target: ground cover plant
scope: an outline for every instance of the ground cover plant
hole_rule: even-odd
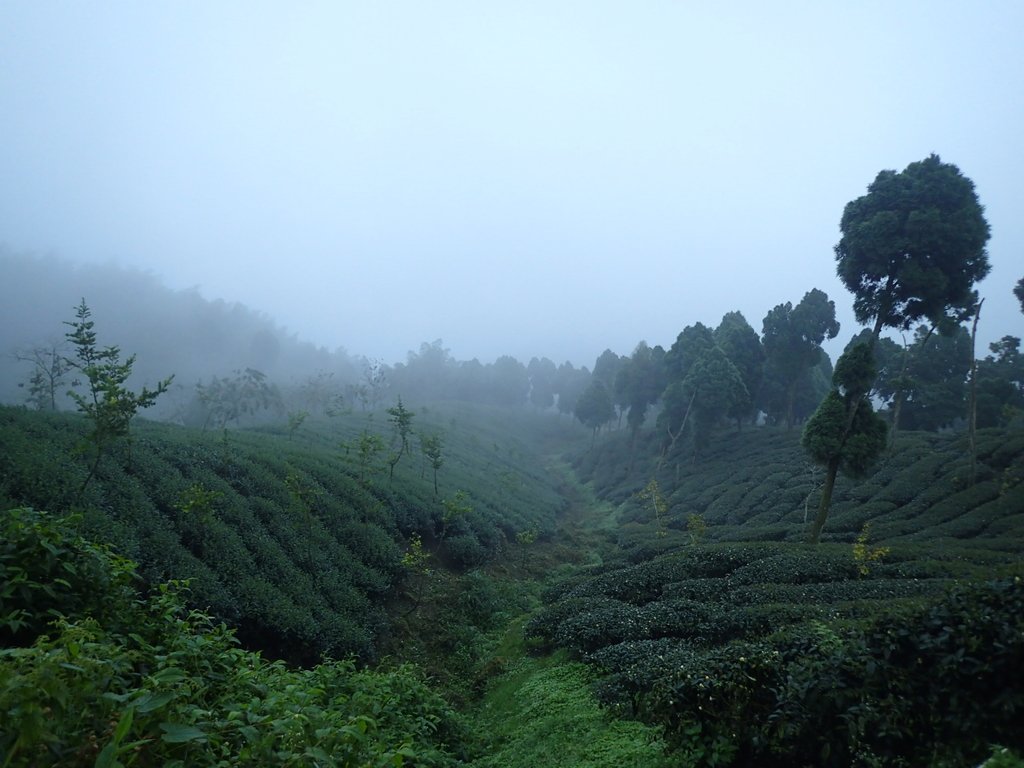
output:
[[[205,614],[186,607],[187,585],[171,581],[142,594],[135,564],[75,534],[78,521],[23,508],[3,512],[0,574],[4,588],[0,601],[0,751],[4,765],[188,766],[217,765],[455,766],[466,734],[451,708],[411,666],[376,670],[357,670],[352,661],[328,661],[306,669],[292,669],[240,648],[231,631]]]

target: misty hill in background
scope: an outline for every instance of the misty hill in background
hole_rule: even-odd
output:
[[[168,416],[191,400],[195,383],[249,368],[258,369],[274,382],[286,384],[326,373],[341,383],[357,379],[363,364],[342,349],[331,351],[300,340],[267,315],[240,304],[203,298],[196,288],[176,292],[166,287],[152,274],[111,264],[100,266],[79,266],[56,258],[21,255],[0,251],[0,326],[3,330],[0,352],[5,362],[0,368],[0,402],[22,404],[25,400],[24,384],[32,367],[13,358],[15,353],[62,343],[68,328],[63,323],[74,318],[74,309],[84,298],[91,309],[101,346],[118,345],[123,355],[138,354],[132,384],[153,383],[174,373],[174,389],[152,416]]]

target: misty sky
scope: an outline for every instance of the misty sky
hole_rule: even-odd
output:
[[[439,337],[458,359],[541,356],[589,365],[606,346],[627,355],[639,339],[668,346],[683,327],[698,320],[715,326],[725,312],[739,308],[758,332],[769,308],[820,287],[837,302],[844,343],[853,333],[852,299],[835,277],[833,250],[844,204],[862,194],[881,168],[899,169],[935,151],[973,180],[993,231],[981,339],[1024,334],[1024,319],[1010,289],[1024,271],[1024,3],[1018,2],[537,2],[57,2],[8,0],[0,4],[0,239],[13,252],[54,253],[73,261],[111,261],[151,270],[172,288],[199,286],[202,294],[262,309],[305,340],[393,362]]]

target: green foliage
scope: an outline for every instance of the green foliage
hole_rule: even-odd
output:
[[[656,478],[652,478],[644,488],[637,494],[637,498],[651,509],[656,526],[658,536],[665,536],[665,518],[668,508],[667,502],[662,494],[657,482]]]
[[[389,469],[389,478],[393,480],[395,467],[401,459],[409,450],[409,438],[412,432],[412,421],[415,414],[403,405],[401,397],[399,397],[395,406],[387,409],[388,421],[392,426],[393,432],[393,440],[398,440],[398,450],[392,452],[388,459]]]
[[[853,557],[857,565],[858,573],[862,576],[869,576],[871,564],[879,561],[892,550],[888,547],[869,546],[868,541],[870,533],[870,523],[866,522],[853,545]]]
[[[595,378],[590,384],[580,395],[575,405],[574,416],[583,424],[592,430],[594,434],[604,425],[614,418],[615,413],[611,395],[605,383]]]
[[[25,574],[56,551],[65,565],[90,564],[89,579],[60,583],[60,610],[33,600],[21,601],[33,627],[57,617],[34,641],[0,650],[0,754],[10,766],[61,765],[230,765],[445,766],[458,764],[452,749],[459,749],[465,733],[449,706],[425,682],[413,668],[405,666],[377,672],[356,669],[352,661],[327,662],[298,671],[237,648],[232,633],[203,614],[184,608],[182,585],[171,581],[146,598],[128,588],[133,566],[67,532],[66,523],[26,509],[5,513],[6,546],[3,564],[8,573]]]
[[[50,622],[72,615],[95,618],[108,624],[115,621],[129,607],[133,573],[132,566],[125,560],[72,533],[80,521],[77,517],[54,519],[28,508],[15,508],[2,513],[3,536],[0,540],[0,647],[27,646],[45,632]]]
[[[411,473],[397,473],[393,484],[377,487],[367,484],[380,458],[338,455],[338,442],[381,444],[381,435],[366,415],[341,414],[308,430],[306,441],[289,440],[282,430],[236,431],[229,446],[189,429],[145,422],[135,425],[136,447],[131,473],[108,461],[79,502],[82,533],[109,543],[139,562],[143,577],[154,583],[171,574],[187,574],[192,580],[191,600],[238,629],[238,637],[246,646],[294,663],[314,663],[325,654],[373,659],[390,624],[385,608],[402,576],[401,555],[409,536],[416,532],[435,547],[441,512],[430,481]],[[537,456],[524,440],[536,435],[580,434],[552,416],[508,415],[496,410],[433,411],[425,426],[435,433],[455,415],[467,428],[448,433],[445,470],[454,487],[472,488],[473,513],[451,523],[442,560],[462,569],[491,562],[512,544],[517,531],[534,528],[542,537],[551,531],[561,502]],[[69,509],[89,468],[85,458],[72,453],[88,425],[76,416],[0,407],[0,504]],[[473,436],[500,444],[501,452],[481,451]],[[515,493],[508,493],[504,475],[515,478]]]
[[[295,434],[301,427],[308,417],[309,413],[305,411],[294,411],[289,413],[288,414],[288,422],[287,427],[289,439],[293,438]]]
[[[765,377],[776,382],[781,396],[778,401],[768,400],[764,403],[775,422],[785,420],[788,427],[794,423],[796,399],[801,379],[820,362],[824,354],[821,345],[824,340],[834,338],[840,329],[835,317],[835,306],[825,293],[817,289],[811,289],[795,307],[789,302],[775,306],[765,317],[763,323],[763,346],[766,359]]]
[[[634,566],[615,568],[577,583],[531,621],[526,630],[534,642],[568,648],[594,663],[601,676],[598,697],[614,710],[663,727],[679,763],[699,765],[853,765],[892,764],[964,765],[986,754],[989,742],[1018,747],[1022,741],[1014,725],[1024,705],[1024,690],[1009,671],[1024,660],[1024,588],[1019,577],[945,591],[950,579],[920,580],[921,570],[883,566],[870,546],[860,559],[848,549],[749,544],[696,548]],[[951,564],[930,572],[952,574],[957,567]],[[865,574],[860,567],[868,561],[874,566]]]
[[[438,492],[437,479],[437,473],[444,464],[445,458],[442,452],[443,444],[441,434],[430,434],[421,437],[421,449],[425,457],[428,461],[433,471],[433,477],[434,495],[436,496]]]
[[[473,507],[469,502],[468,494],[463,490],[460,489],[450,498],[442,500],[442,527],[441,538],[444,539],[451,527],[457,522],[469,516],[473,511]]]
[[[729,416],[739,421],[752,417],[755,403],[760,393],[764,372],[765,352],[758,334],[749,324],[740,311],[725,313],[721,322],[714,332],[715,342],[740,373],[748,397],[738,402],[731,410]]]
[[[712,431],[719,421],[749,400],[749,396],[740,373],[719,347],[715,344],[700,354],[681,383],[684,393],[691,393],[694,410],[692,418],[694,447],[700,449],[706,446]]]
[[[17,351],[13,354],[14,360],[31,364],[31,371],[27,384],[28,395],[26,401],[32,408],[42,411],[58,411],[58,397],[65,378],[74,369],[64,353],[64,345],[53,343],[47,345],[38,345],[29,349]],[[24,387],[25,383],[19,383],[18,387]]]
[[[79,411],[89,419],[91,428],[87,438],[94,456],[90,471],[79,491],[79,497],[94,475],[104,455],[117,440],[129,437],[130,423],[139,410],[151,407],[159,396],[168,390],[174,375],[159,382],[154,390],[144,387],[137,394],[124,385],[131,375],[136,355],[131,355],[122,362],[119,348],[115,346],[99,348],[90,310],[83,299],[76,309],[76,320],[66,323],[72,329],[65,335],[74,349],[75,358],[67,360],[68,364],[84,376],[86,389],[84,394],[74,391],[69,392]]]
[[[529,768],[556,763],[574,768],[603,768],[607,766],[647,766],[659,768],[677,764],[664,754],[664,746],[657,729],[637,723],[613,718],[599,707],[591,692],[593,674],[582,664],[523,659],[510,668],[493,686],[476,715],[476,729],[487,736],[483,754],[471,763],[479,768]]]
[[[909,328],[923,318],[936,325],[951,312],[956,316],[973,306],[972,287],[986,276],[990,268],[985,247],[991,233],[973,184],[954,164],[943,163],[935,154],[911,164],[903,171],[882,170],[869,186],[867,194],[846,204],[840,224],[842,237],[835,248],[838,276],[855,297],[854,310],[859,323],[875,322],[875,337],[881,327]]]
[[[277,388],[270,383],[263,372],[248,367],[243,370],[235,370],[232,376],[223,378],[213,377],[208,385],[204,385],[200,382],[196,386],[197,394],[200,402],[206,410],[206,425],[211,421],[220,429],[226,430],[229,424],[234,423],[238,427],[246,417],[253,417],[261,411],[282,409],[282,401]]]

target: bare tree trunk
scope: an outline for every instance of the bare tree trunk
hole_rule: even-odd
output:
[[[667,449],[663,452],[656,470],[661,468],[667,455],[672,451],[677,441],[684,431],[697,393],[696,388],[692,394],[679,429],[674,435],[670,429],[666,428],[671,440],[670,444]]]
[[[977,376],[976,341],[977,327],[984,298],[976,305],[971,337],[971,365],[968,424],[968,438],[970,458],[968,485],[973,486],[976,480],[977,448],[976,441],[977,415],[976,411],[977,399]]]

